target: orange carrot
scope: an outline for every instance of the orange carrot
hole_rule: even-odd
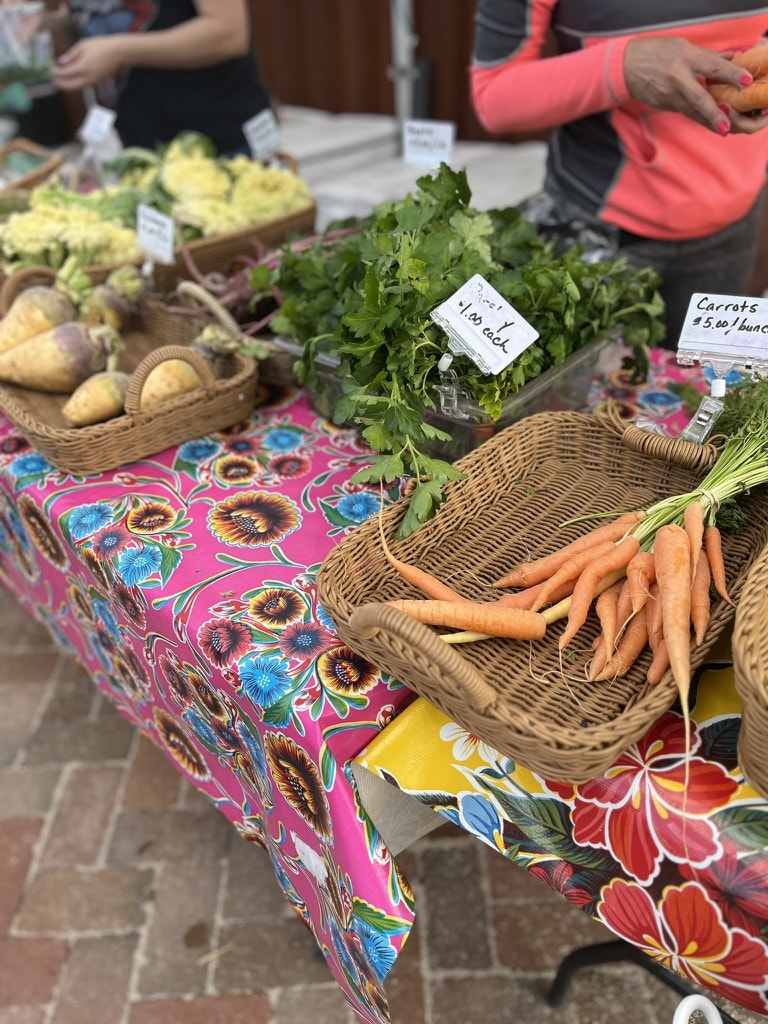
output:
[[[438,600],[403,599],[386,602],[390,605],[424,624],[454,628],[481,633],[491,636],[530,640],[541,639],[546,631],[546,621],[541,614],[525,609],[501,607],[494,603],[462,602]]]
[[[513,587],[526,587],[543,581],[549,578],[565,560],[587,547],[592,547],[606,540],[619,541],[628,530],[642,519],[646,515],[642,509],[621,515],[614,520],[595,528],[552,553],[522,564],[493,584],[498,588]]]
[[[669,654],[663,637],[660,637],[658,645],[654,651],[652,660],[646,675],[646,680],[649,685],[655,685],[659,683],[669,667]]]
[[[590,661],[587,668],[587,677],[589,681],[595,681],[605,666],[608,660],[608,647],[604,635],[601,634],[597,639],[593,656]]]
[[[632,611],[631,594],[628,579],[627,581],[626,575],[622,581],[622,586],[617,603],[617,636],[621,635],[632,616]]]
[[[692,584],[694,580],[699,553],[702,549],[705,520],[705,510],[702,501],[694,501],[685,506],[683,527],[688,535],[691,549],[691,571],[690,578]]]
[[[720,530],[715,524],[706,527],[704,533],[704,546],[708,559],[713,583],[718,594],[730,605],[734,604],[728,593],[722,545],[722,538]]]
[[[543,582],[521,590],[501,595],[495,602],[502,606],[524,608],[530,609],[547,581]],[[555,603],[572,594],[574,581],[568,581],[549,595],[549,603]]]
[[[574,581],[578,578],[587,565],[609,553],[615,546],[615,542],[609,540],[600,543],[593,547],[585,548],[576,553],[566,560],[554,573],[549,579],[543,582],[542,587],[531,608],[536,611],[550,602],[550,597],[562,584]]]
[[[626,575],[628,590],[632,611],[636,613],[648,601],[650,584],[655,580],[655,565],[653,553],[645,551],[638,551],[627,564]]]
[[[381,516],[379,514],[379,531],[384,554],[388,562],[404,580],[423,593],[427,597],[438,600],[472,603],[468,599],[443,582],[433,575],[417,566],[401,561],[389,549],[384,532]]]
[[[615,651],[595,678],[596,682],[612,679],[625,675],[636,661],[646,646],[647,642],[647,629],[645,608],[641,608],[632,618],[623,634]]]
[[[618,581],[600,593],[595,602],[595,611],[600,622],[602,636],[606,652],[613,650],[618,630],[618,617],[617,612],[618,600],[624,581]]]
[[[663,638],[661,612],[658,583],[655,580],[650,586],[650,591],[649,598],[645,605],[646,613],[646,620],[648,631],[648,643],[651,650],[654,654]]]
[[[626,568],[627,563],[639,548],[639,540],[630,534],[612,546],[611,550],[601,557],[590,562],[579,577],[574,587],[565,630],[559,640],[560,650],[564,649],[586,620],[599,582],[611,572]]]
[[[690,753],[690,716],[689,699],[691,668],[691,592],[689,580],[690,564],[690,542],[687,534],[683,528],[674,524],[660,526],[656,532],[654,546],[664,638],[674,679],[682,708],[685,727],[686,764]]]
[[[710,591],[711,574],[706,550],[702,549],[699,555],[695,576],[691,588],[691,620],[697,645],[702,644],[710,619],[711,606]]]

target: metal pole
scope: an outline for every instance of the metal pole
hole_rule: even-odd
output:
[[[392,63],[389,69],[389,75],[394,83],[395,114],[400,125],[413,116],[413,84],[417,73],[414,55],[418,40],[413,31],[413,19],[412,0],[390,0],[390,10],[392,45]]]

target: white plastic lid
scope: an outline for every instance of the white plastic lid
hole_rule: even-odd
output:
[[[726,393],[726,379],[723,377],[714,377],[711,382],[711,396],[717,398],[722,398]]]

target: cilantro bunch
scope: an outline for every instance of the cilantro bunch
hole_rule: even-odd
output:
[[[282,303],[270,329],[302,344],[303,355],[296,367],[300,382],[319,389],[317,355],[323,353],[337,362],[342,393],[335,405],[335,422],[356,422],[374,453],[370,466],[354,475],[357,482],[391,482],[402,476],[412,476],[415,486],[400,533],[405,536],[434,514],[444,497],[444,485],[463,476],[447,462],[427,454],[434,441],[449,441],[451,437],[426,421],[425,412],[436,407],[437,364],[448,345],[429,314],[475,274],[481,274],[539,333],[539,339],[497,376],[485,376],[467,356],[456,357],[452,364],[460,387],[493,419],[500,417],[503,401],[531,380],[601,334],[619,327],[625,344],[633,350],[636,376],[644,375],[648,348],[663,337],[663,305],[654,271],[631,268],[622,260],[586,264],[577,246],[562,254],[513,208],[482,212],[473,209],[466,174],[442,164],[436,175],[419,177],[416,192],[396,201],[380,204],[355,232],[345,234],[329,246],[323,238],[299,252],[286,251],[267,279],[261,267],[252,280],[258,298],[265,288]]]

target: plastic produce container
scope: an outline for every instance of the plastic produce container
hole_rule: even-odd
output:
[[[585,406],[592,381],[597,374],[601,356],[609,346],[617,344],[616,338],[603,335],[570,354],[561,364],[542,373],[504,401],[501,416],[493,421],[483,409],[464,394],[453,394],[436,387],[435,409],[426,411],[425,420],[450,435],[450,442],[433,442],[428,451],[432,456],[453,461],[476,447],[499,431],[525,416],[547,411],[578,410]],[[310,391],[313,406],[320,413],[331,420],[337,399],[341,392],[341,381],[336,371],[337,364],[332,358],[321,354],[316,361],[320,387]],[[272,339],[277,346],[299,358],[302,351],[300,346],[285,338]]]

